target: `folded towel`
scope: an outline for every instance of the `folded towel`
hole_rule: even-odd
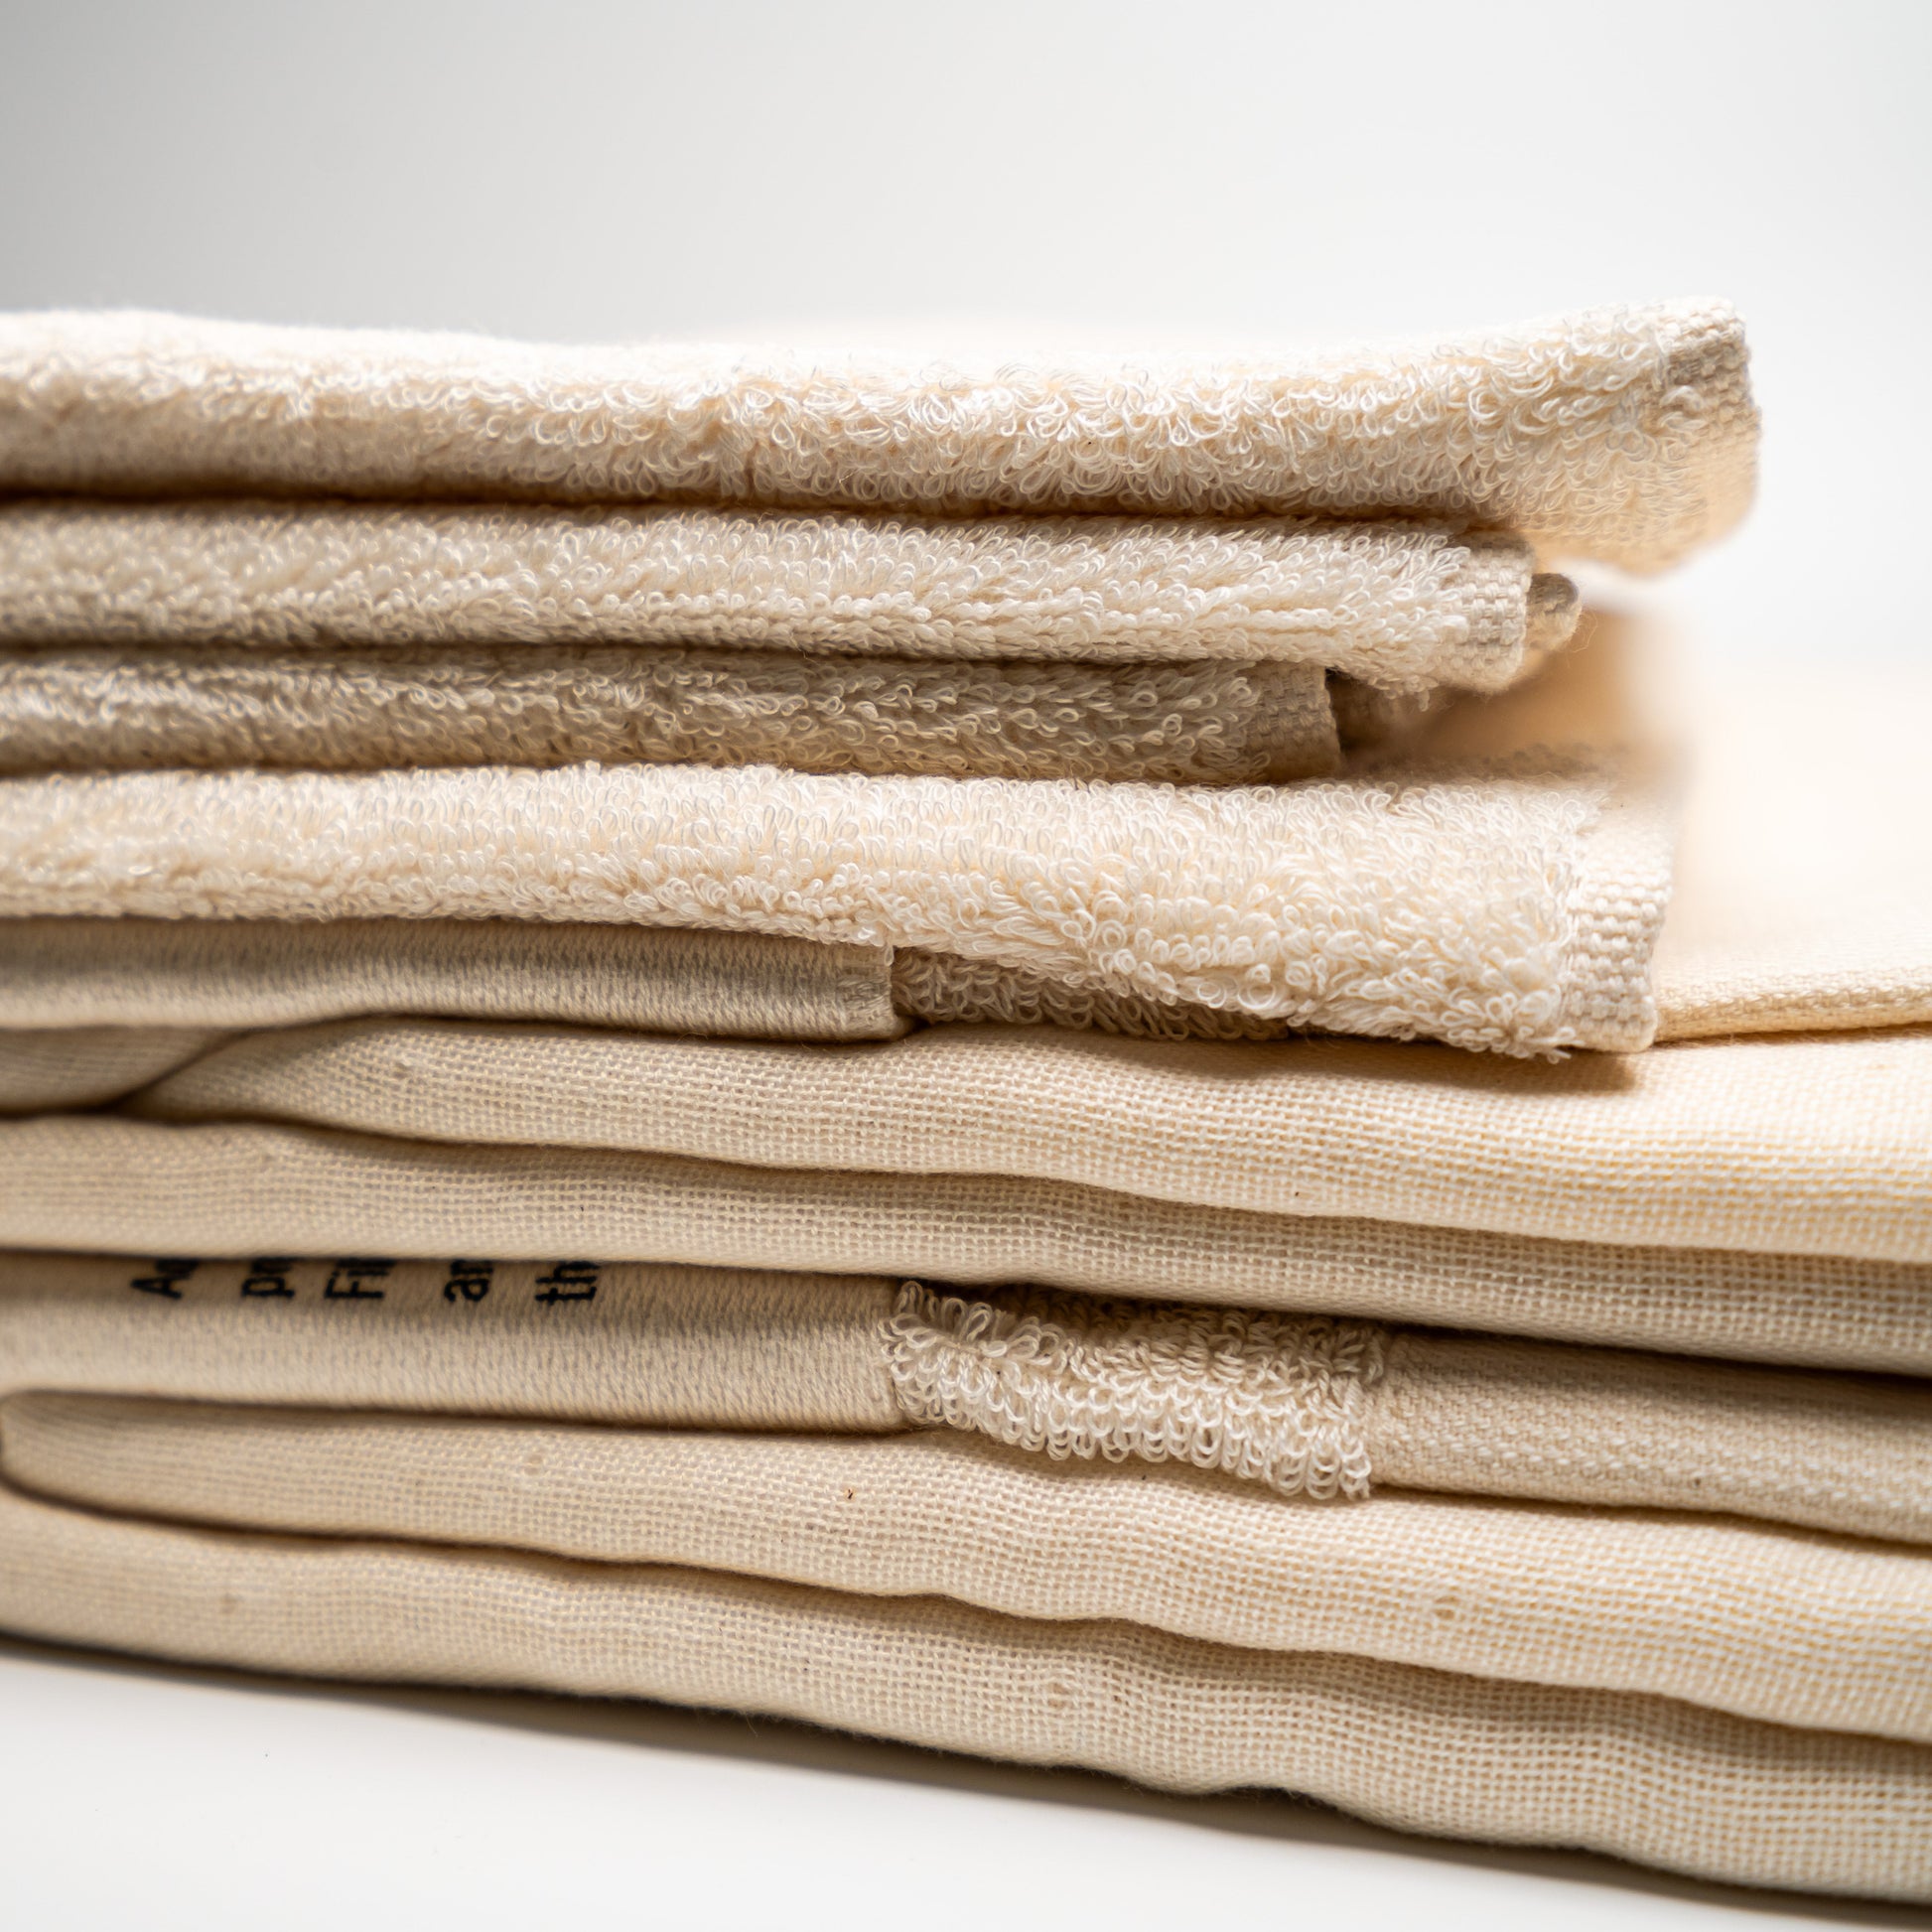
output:
[[[104,1076],[116,1033],[130,1045],[129,1070],[160,1049],[140,1041],[140,1030],[254,1028],[344,1016],[413,1014],[561,1022],[726,1037],[832,1040],[895,1037],[907,1029],[894,1009],[889,954],[880,949],[695,928],[503,921],[210,921],[15,919],[0,928],[0,1080],[28,1077],[18,1029],[60,1029],[100,1028],[95,1056]]]
[[[31,314],[0,318],[0,490],[467,496],[612,502],[663,499],[977,511],[1102,509],[1225,515],[1409,512],[1512,529],[1542,544],[1652,568],[1726,530],[1750,498],[1756,432],[1741,325],[1725,304],[1685,303],[1582,314],[1445,347],[1220,362],[1105,359],[981,368],[705,347],[536,348],[466,338],[252,327],[142,314]]]
[[[247,1122],[174,1127],[105,1114],[0,1123],[0,1242],[9,1246],[234,1256],[339,1254],[369,1246],[386,1256],[597,1254],[612,1259],[921,1276],[960,1283],[1032,1282],[1107,1294],[1379,1317],[1750,1360],[1932,1374],[1932,1270],[1921,1264],[1705,1247],[1624,1246],[1365,1219],[1204,1207],[1068,1183],[992,1174],[876,1173],[754,1167],[609,1150],[446,1145]]]
[[[1459,1337],[1317,1317],[1022,1293],[965,1298],[885,1279],[590,1264],[407,1263],[384,1258],[122,1261],[0,1255],[0,1395],[39,1388],[250,1403],[534,1417],[609,1423],[868,1432],[948,1427],[1053,1456],[1191,1463],[1291,1495],[1362,1497],[1374,1486],[1733,1514],[1902,1542],[1932,1543],[1932,1499],[1921,1478],[1932,1449],[1932,1387],[1486,1337]]]
[[[1516,723],[1561,718],[1584,747],[1616,727],[1588,709],[1612,649],[1608,638],[1589,662],[1523,714],[1500,702],[1462,734],[1490,756],[1441,772],[1227,790],[1049,781],[803,775],[764,767],[586,766],[330,774],[162,772],[0,781],[0,916],[483,917],[723,927],[821,940],[947,950],[1100,992],[1136,994],[1331,1031],[1432,1037],[1512,1053],[1642,1046],[1655,1029],[1647,966],[1669,888],[1664,820],[1649,792],[1584,754],[1525,749]]]
[[[868,1596],[711,1571],[567,1561],[536,1554],[399,1542],[259,1536],[75,1510],[0,1487],[0,1625],[25,1635],[187,1660],[320,1676],[529,1687],[587,1695],[638,1697],[793,1718],[1011,1760],[1085,1764],[1172,1789],[1286,1787],[1398,1827],[1505,1842],[1588,1847],[1712,1878],[1896,1898],[1932,1899],[1932,1749],[1892,1739],[1750,1721],[1668,1697],[1482,1678],[1354,1656],[1233,1648],[1120,1621],[1020,1619],[937,1596]]]
[[[1515,1681],[1652,1693],[1782,1725],[1932,1742],[1932,1689],[1924,1633],[1932,1624],[1932,1559],[1920,1550],[1683,1512],[1618,1511],[1389,1491],[1342,1508],[1301,1503],[1174,1463],[1057,1461],[959,1433],[768,1435],[40,1393],[0,1398],[0,1476],[37,1496],[99,1511],[290,1534],[516,1548],[592,1563],[667,1563],[882,1596],[937,1596],[1036,1620],[1113,1618],[1254,1651],[1327,1651]]]
[[[1225,522],[1093,516],[985,522],[689,509],[628,510],[328,503],[99,503],[74,499],[0,503],[0,641],[242,646],[704,645],[960,659],[1291,662],[1337,669],[1393,691],[1435,684],[1500,689],[1573,630],[1579,606],[1568,579],[1536,572],[1529,544],[1504,534],[1462,536],[1404,523]]]
[[[1298,663],[1139,665],[976,663],[689,650],[408,649],[301,654],[176,646],[0,651],[0,772],[260,765],[335,770],[502,764],[550,767],[587,761],[779,765],[807,771],[1117,779],[1215,784],[1278,782],[1334,773],[1342,751],[1322,670]],[[1397,721],[1364,718],[1354,707],[1352,736]]]
[[[613,1032],[417,1020],[370,1019],[247,1035],[211,1048],[130,1100],[132,1112],[171,1121],[276,1120],[456,1144],[638,1150],[768,1168],[1029,1176],[1226,1210],[1352,1216],[1563,1239],[1932,1263],[1932,1030],[1678,1045],[1622,1060],[1577,1058],[1558,1067],[1485,1059],[1428,1046],[1334,1040],[1251,1043],[1126,1041],[1046,1030],[931,1029],[891,1044],[838,1047],[661,1037]]]

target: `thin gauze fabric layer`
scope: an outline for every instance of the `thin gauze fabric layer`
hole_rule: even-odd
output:
[[[266,1118],[445,1143],[629,1149],[771,1168],[1032,1176],[1219,1209],[1382,1220],[1589,1242],[1932,1263],[1932,1030],[1686,1043],[1635,1055],[1529,1064],[1417,1043],[1309,1039],[1278,1042],[1158,1041],[1027,1028],[935,1027],[887,1044],[826,1048],[528,1026],[373,1018],[245,1035],[216,1045],[129,1099],[131,1112],[181,1122]]]
[[[818,1040],[885,1039],[907,1030],[895,1009],[887,951],[710,929],[502,921],[199,921],[130,919],[13,920],[0,929],[0,1093],[54,1049],[53,1035],[30,1048],[16,1030],[77,1028],[98,1033],[88,1050],[105,1078],[118,1033],[126,1074],[173,1051],[183,1029],[255,1028],[365,1014],[426,1014],[577,1024],[720,1037]]]
[[[1863,707],[1856,732],[1820,730],[1815,677],[1759,672],[1702,692],[1678,856],[1678,886],[1654,960],[1661,1035],[1670,1037],[1895,1027],[1932,1020],[1932,760],[1925,758],[1921,722],[1932,713],[1932,675],[1903,659],[1873,669],[1872,689],[1884,699]]]
[[[479,1253],[524,1259],[587,1252],[607,1259],[899,1275],[992,1286],[1025,1282],[1109,1295],[1403,1320],[1754,1361],[1932,1375],[1932,1269],[1918,1265],[1690,1248],[1618,1247],[1375,1221],[1206,1208],[1013,1176],[889,1174],[754,1168],[617,1151],[439,1145],[258,1123],[172,1127],[99,1114],[0,1123],[0,1240],[16,1248],[242,1257],[366,1253],[427,1258]]]
[[[1689,302],[1582,313],[1448,345],[1221,360],[1084,357],[996,365],[722,346],[529,347],[472,338],[257,327],[138,313],[30,313],[0,319],[0,490],[150,496],[167,493],[464,497],[615,502],[662,499],[961,512],[1107,509],[1213,515],[1418,513],[1517,531],[1547,546],[1653,568],[1724,532],[1746,508],[1753,485],[1757,424],[1741,324],[1725,304]]]
[[[1655,1029],[1646,965],[1669,888],[1662,820],[1590,774],[1563,768],[1222,790],[979,779],[820,776],[761,767],[627,766],[362,773],[164,772],[0,781],[0,916],[487,917],[715,927],[852,944],[931,946],[1094,987],[1195,1002],[1331,1031],[1442,1037],[1459,1045],[1527,1054],[1572,1045],[1640,1048]]]
[[[0,1115],[93,1106],[121,1097],[134,1088],[188,1062],[228,1035],[217,1030],[193,1027],[104,1027],[10,1029],[0,1046]]]
[[[1932,1750],[1905,1742],[1751,1722],[1671,1698],[1498,1681],[1329,1653],[1272,1653],[1202,1642],[1125,1622],[1017,1619],[937,1596],[867,1596],[687,1569],[578,1563],[523,1553],[189,1529],[70,1509],[0,1488],[0,1625],[26,1636],[194,1661],[320,1676],[523,1687],[601,1696],[628,1696],[784,1717],[1013,1760],[1092,1766],[1170,1789],[1271,1786],[1305,1793],[1400,1828],[1507,1842],[1588,1847],[1712,1878],[1893,1898],[1932,1898]]]
[[[536,654],[524,647],[292,653],[175,646],[0,651],[0,772],[257,766],[342,770],[504,764],[546,767],[587,762],[772,764],[800,770],[1225,784],[1284,781],[1334,774],[1342,756],[1322,671],[1299,664],[1092,665],[811,657],[782,653],[595,648]]]
[[[1923,1552],[1707,1517],[1387,1493],[1343,1509],[1289,1502],[1194,1468],[1044,1459],[983,1439],[933,1432],[874,1438],[622,1429],[37,1393],[0,1400],[0,1473],[19,1489],[90,1509],[248,1530],[525,1549],[592,1562],[676,1564],[877,1595],[942,1595],[1010,1614],[1055,1621],[1107,1617],[1263,1652],[1331,1651],[1492,1678],[1657,1694],[1773,1723],[1932,1742],[1932,1560]]]
[[[963,1296],[890,1280],[594,1263],[397,1262],[364,1256],[310,1263],[258,1256],[246,1262],[9,1256],[0,1261],[0,1393],[41,1389],[235,1402],[532,1417],[591,1422],[863,1431],[939,1428],[977,1434],[1038,1454],[1208,1467],[1285,1495],[1360,1499],[1375,1486],[1731,1514],[1905,1542],[1932,1543],[1932,1508],[1921,1475],[1932,1447],[1932,1392],[1914,1384],[1385,1328],[1379,1324],[1027,1292]]]
[[[1523,539],[1388,523],[1069,517],[969,521],[828,514],[801,516],[701,507],[625,510],[500,505],[200,502],[139,504],[29,500],[0,504],[0,642],[142,646],[340,647],[701,645],[947,659],[1285,662],[1337,670],[1395,692],[1436,685],[1500,689],[1575,627],[1577,596],[1566,578],[1537,572]]]

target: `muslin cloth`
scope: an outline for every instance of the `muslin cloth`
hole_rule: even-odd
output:
[[[868,1596],[722,1573],[399,1542],[248,1535],[77,1510],[0,1489],[0,1625],[23,1634],[182,1659],[318,1676],[541,1688],[590,1695],[641,1697],[788,1717],[1024,1762],[1084,1764],[1173,1789],[1283,1786],[1402,1828],[1507,1842],[1589,1847],[1717,1879],[1894,1898],[1932,1898],[1932,1749],[1891,1739],[1755,1722],[1668,1697],[1495,1680],[1325,1652],[1256,1652],[1113,1620],[1052,1621],[1007,1616],[938,1596]]]
[[[19,315],[0,319],[0,491],[335,495],[886,506],[954,513],[1108,509],[1209,515],[1418,513],[1513,530],[1542,544],[1652,568],[1725,531],[1751,494],[1757,425],[1739,321],[1720,302],[1585,313],[1445,346],[1220,361],[1083,359],[992,368],[726,347],[535,348],[466,338],[252,327],[134,313]]]
[[[1567,578],[1537,572],[1529,543],[1500,533],[1462,535],[1409,523],[1084,517],[973,520],[744,511],[211,501],[140,504],[35,499],[0,504],[0,642],[255,649],[535,645],[563,647],[708,645],[919,658],[1133,662],[1273,661],[1335,669],[1396,692],[1432,685],[1500,689],[1575,629],[1578,598]]]
[[[386,1257],[221,1261],[0,1257],[0,1393],[39,1389],[632,1423],[861,1431],[949,1426],[1042,1453],[1210,1467],[1288,1495],[1362,1497],[1372,1485],[1726,1513],[1908,1542],[1932,1542],[1932,1498],[1920,1477],[1932,1449],[1932,1389],[1918,1385],[1387,1328],[1375,1323],[1024,1292],[964,1296],[890,1279],[591,1263],[399,1262]]]
[[[1341,1508],[1290,1499],[1183,1464],[1059,1460],[960,1432],[783,1434],[654,1429],[36,1392],[0,1399],[0,1475],[20,1489],[89,1509],[283,1533],[517,1548],[598,1563],[671,1563],[884,1596],[943,1596],[1035,1620],[1114,1618],[1255,1651],[1329,1651],[1506,1680],[1651,1693],[1777,1724],[1932,1742],[1932,1554],[1916,1549],[1689,1512],[1609,1510],[1387,1490]]]
[[[832,1272],[879,1272],[993,1285],[1030,1282],[1114,1295],[1371,1316],[1760,1361],[1932,1374],[1932,1271],[1923,1265],[1820,1255],[1542,1239],[1392,1221],[1196,1206],[1083,1185],[992,1174],[882,1173],[766,1168],[608,1150],[444,1145],[251,1122],[176,1127],[100,1114],[0,1123],[0,1243],[29,1247],[245,1257],[376,1251],[387,1256],[593,1254],[609,1258]]]

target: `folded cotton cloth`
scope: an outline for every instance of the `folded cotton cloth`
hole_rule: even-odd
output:
[[[1005,1615],[943,1597],[864,1595],[702,1569],[575,1562],[537,1554],[375,1540],[247,1535],[47,1504],[0,1488],[0,1622],[19,1633],[179,1659],[319,1676],[535,1688],[588,1695],[639,1697],[792,1718],[1005,1759],[1092,1766],[1172,1789],[1283,1786],[1398,1827],[1504,1842],[1593,1848],[1711,1878],[1901,1899],[1932,1897],[1932,1749],[1896,1739],[1742,1719],[1668,1696],[1497,1680],[1327,1652],[1243,1650],[1109,1618],[1057,1621]],[[1856,1628],[1862,1604],[1834,1611],[1834,1632]]]
[[[540,348],[464,338],[267,328],[137,314],[23,314],[0,319],[0,490],[137,495],[244,492],[603,502],[664,500],[975,512],[1114,509],[1199,515],[1413,513],[1513,530],[1543,545],[1652,568],[1725,531],[1749,501],[1757,428],[1740,323],[1723,303],[1682,303],[1582,314],[1447,346],[1216,362],[1168,358],[978,367],[723,347]]]
[[[895,1283],[550,1265],[67,1262],[11,1257],[0,1276],[0,1377],[69,1391],[7,1397],[0,1456],[0,1618],[29,1634],[259,1667],[649,1695],[791,1715],[1005,1755],[1095,1764],[1181,1788],[1276,1782],[1423,1829],[1600,1847],[1711,1876],[1914,1898],[1932,1892],[1923,1549],[1771,1528],[1698,1510],[1840,1508],[1856,1468],[1870,1528],[1923,1534],[1924,1391],[1300,1322],[1038,1298],[971,1304]],[[1579,1484],[1663,1505],[1633,1518],[1423,1495],[1323,1504],[1270,1490],[1355,1487],[1377,1461],[1404,1480]],[[638,1433],[635,1419],[839,1432],[808,1436]],[[421,1414],[436,1408],[595,1419],[596,1430]],[[227,1396],[230,1405],[87,1398],[115,1387]],[[1889,1493],[1905,1518],[1869,1515]]]
[[[1362,1497],[1375,1486],[1726,1513],[1906,1542],[1932,1543],[1932,1496],[1918,1478],[1932,1449],[1932,1387],[1386,1327],[1359,1321],[1020,1292],[963,1297],[892,1279],[599,1264],[401,1263],[388,1258],[121,1261],[16,1255],[0,1261],[0,1394],[36,1389],[623,1423],[861,1432],[949,1426],[1043,1454],[1190,1463],[1292,1495]]]
[[[945,659],[1280,662],[1337,669],[1379,687],[1504,688],[1574,628],[1578,598],[1567,578],[1536,572],[1529,543],[1504,534],[1463,535],[1399,522],[1218,521],[1093,516],[967,521],[828,513],[802,516],[699,508],[616,509],[233,502],[134,503],[65,499],[0,503],[0,642],[289,647],[703,645]]]
[[[0,1475],[17,1488],[92,1510],[283,1533],[522,1549],[595,1564],[677,1564],[881,1596],[941,1596],[1035,1620],[1112,1618],[1253,1651],[1325,1651],[1522,1682],[1646,1692],[1780,1725],[1932,1741],[1932,1687],[1919,1638],[1932,1607],[1932,1559],[1922,1550],[1689,1511],[1608,1510],[1387,1489],[1340,1507],[1290,1498],[1182,1464],[1049,1458],[975,1435],[929,1430],[877,1434],[694,1430],[40,1392],[0,1398]]]

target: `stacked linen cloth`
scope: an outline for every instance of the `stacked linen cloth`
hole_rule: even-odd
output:
[[[0,327],[0,1625],[36,1636],[256,1668],[671,1698],[1190,1788],[1274,1785],[1438,1834],[1592,1847],[1707,1876],[1877,1896],[1932,1897],[1932,938],[1910,692],[1847,753],[1763,679],[1703,712],[1679,830],[1673,708],[1636,623],[1606,621],[1525,682],[1573,620],[1544,551],[1654,568],[1725,528],[1748,496],[1753,424],[1734,318],[1683,307],[1581,318],[1448,350],[1255,366],[938,371],[719,352],[567,351],[61,316]]]

